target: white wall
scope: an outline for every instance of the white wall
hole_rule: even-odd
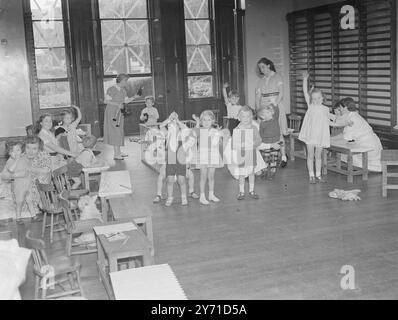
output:
[[[7,45],[0,44],[0,137],[17,136],[25,135],[25,126],[32,123],[32,117],[30,93],[30,87],[28,73],[28,68],[26,52],[24,26],[22,6],[22,0],[14,0],[12,1],[1,1],[1,8],[3,10],[0,14],[0,39],[7,39]]]

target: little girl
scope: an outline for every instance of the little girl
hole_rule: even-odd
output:
[[[82,115],[80,109],[75,106],[71,106],[76,110],[77,114],[77,118],[75,120],[72,111],[71,110],[65,111],[63,116],[62,127],[65,129],[68,143],[69,147],[69,151],[73,153],[80,153],[83,149],[82,143],[82,139],[78,136],[77,131],[77,127],[82,119]]]
[[[226,106],[227,109],[228,127],[231,135],[233,131],[239,123],[238,114],[240,110],[241,106],[239,103],[239,93],[235,91],[230,91],[228,95],[226,90],[229,86],[229,84],[228,83],[224,83],[223,88],[223,92],[224,102]]]
[[[223,167],[223,162],[220,153],[220,144],[222,136],[220,130],[214,128],[215,122],[215,116],[213,112],[209,110],[205,110],[201,114],[199,119],[195,114],[193,117],[196,122],[196,134],[199,145],[199,151],[198,166],[200,169],[200,196],[199,200],[201,204],[208,205],[209,201],[218,202],[221,200],[214,195],[214,181],[215,169]],[[205,187],[208,180],[209,192],[208,201],[205,196]]]
[[[23,154],[23,146],[22,142],[10,142],[8,145],[8,151],[9,157],[3,170],[1,173],[1,179],[7,182],[11,182],[11,188],[16,206],[16,220],[18,224],[22,224],[21,215],[24,203],[27,203],[30,211],[32,210],[34,211],[32,204],[27,201],[27,197],[29,193],[31,186],[31,182],[28,170],[29,166],[27,161]]]
[[[327,148],[330,147],[330,134],[329,127],[331,124],[330,120],[332,119],[327,106],[323,105],[324,99],[322,91],[318,89],[312,89],[308,93],[308,84],[307,84],[309,76],[308,72],[303,72],[303,91],[306,102],[308,106],[299,135],[300,140],[306,143],[307,149],[307,166],[309,174],[309,180],[311,184],[318,182],[322,183],[326,182],[321,175],[322,161],[322,154],[323,148]],[[315,159],[315,177],[314,174],[314,157]]]
[[[279,120],[279,110],[278,106],[274,105],[269,105],[264,107],[260,107],[257,112],[258,117],[260,121],[259,130],[260,135],[262,142],[259,147],[260,152],[263,158],[266,165],[267,171],[264,170],[263,178],[267,178],[271,181],[274,177],[276,172],[277,163],[280,152],[281,145],[280,144],[283,140],[280,129]]]

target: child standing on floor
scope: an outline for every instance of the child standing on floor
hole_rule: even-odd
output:
[[[180,187],[181,195],[181,203],[184,207],[188,204],[186,190],[186,151],[185,140],[189,130],[184,123],[181,122],[178,118],[178,113],[172,112],[167,120],[161,124],[161,130],[165,131],[165,127],[167,126],[166,151],[166,163],[165,172],[167,179],[167,195],[168,197],[165,204],[167,206],[171,206],[173,202],[173,189],[175,181],[175,177],[177,177],[177,181]]]
[[[220,142],[222,142],[222,134],[220,130],[214,127],[215,125],[215,114],[210,110],[206,110],[201,113],[199,119],[195,114],[193,117],[196,122],[196,134],[199,146],[199,156],[197,162],[200,169],[200,196],[199,200],[201,204],[208,205],[209,201],[218,202],[221,200],[215,196],[214,192],[215,178],[214,180],[215,173],[215,169],[223,167],[223,161],[220,152]],[[208,201],[205,195],[205,188],[208,181],[209,193]]]
[[[240,124],[234,129],[232,137],[232,149],[236,152],[238,156],[236,169],[239,177],[239,193],[237,197],[238,200],[243,200],[245,197],[245,178],[249,177],[249,196],[254,199],[259,199],[259,197],[254,190],[255,178],[255,169],[257,165],[257,158],[256,149],[261,143],[261,138],[258,129],[253,123],[253,112],[251,108],[247,106],[245,106],[240,109],[239,116]]]
[[[227,94],[227,90],[225,90],[229,87],[229,83],[224,83],[223,88],[223,92],[224,102],[226,106],[227,110],[228,128],[229,129],[231,136],[234,128],[235,129],[239,123],[238,114],[242,106],[239,103],[239,94],[238,92],[233,90],[228,93],[230,94]]]
[[[77,130],[77,126],[78,126],[82,118],[82,115],[80,110],[81,109],[76,106],[71,106],[76,110],[77,114],[77,118],[75,119],[73,114],[71,110],[65,111],[63,117],[62,126],[65,130],[69,147],[69,151],[73,153],[78,153],[82,151],[83,149],[82,143],[82,139],[78,136]]]
[[[30,212],[35,212],[33,205],[30,201],[27,200],[31,186],[31,182],[28,169],[29,169],[29,165],[26,159],[23,154],[23,142],[8,142],[7,146],[9,157],[3,170],[1,173],[1,180],[11,183],[11,188],[13,196],[16,206],[16,220],[18,224],[22,224],[21,216],[22,210],[25,203],[27,204]]]
[[[259,130],[260,135],[262,142],[258,148],[259,149],[265,163],[266,167],[263,172],[263,178],[268,178],[268,180],[272,180],[274,177],[276,172],[278,159],[280,152],[280,147],[283,140],[281,133],[279,122],[279,110],[278,106],[271,104],[271,105],[260,107],[257,112],[258,117],[260,121]]]
[[[321,175],[322,161],[322,154],[323,148],[327,148],[330,147],[330,134],[329,127],[331,124],[331,117],[327,106],[323,105],[324,99],[322,91],[318,89],[312,88],[310,92],[308,92],[308,80],[309,76],[308,72],[303,72],[303,92],[308,108],[304,118],[302,126],[299,135],[300,140],[306,143],[307,149],[307,166],[309,174],[309,181],[312,185],[317,182],[324,183],[326,182]],[[315,160],[315,176],[314,173],[314,158]]]
[[[159,118],[158,110],[154,107],[155,101],[154,97],[152,96],[149,96],[145,97],[145,108],[141,111],[140,120],[144,122],[147,125],[156,125]]]

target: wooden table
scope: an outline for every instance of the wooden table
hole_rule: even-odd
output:
[[[104,167],[91,167],[83,168],[82,171],[84,175],[83,184],[83,188],[90,190],[90,184],[89,186],[90,179],[90,175],[96,175],[100,174],[105,171],[106,171],[111,167],[107,166],[102,166]]]
[[[96,236],[98,255],[97,265],[101,281],[102,281],[109,297],[112,298],[113,294],[109,279],[109,272],[118,272],[118,260],[123,259],[128,259],[127,263],[129,268],[135,267],[135,263],[133,259],[142,258],[142,265],[144,266],[153,265],[153,260],[150,253],[151,249],[151,245],[148,239],[138,227],[131,220],[129,224],[133,224],[135,228],[134,230],[124,231],[123,224],[125,227],[126,223],[114,222],[103,225],[99,227],[94,227],[94,232]],[[114,226],[113,231],[120,230],[129,238],[119,240],[111,241],[109,236],[99,231],[105,226]]]
[[[168,264],[164,264],[160,265],[156,265],[134,269],[129,269],[117,272],[110,273],[111,281],[116,300],[187,300],[186,296],[171,268]]]
[[[348,183],[353,183],[353,177],[356,175],[362,175],[362,180],[368,180],[368,152],[373,150],[371,148],[367,147],[355,142],[349,142],[346,140],[344,140],[341,136],[331,137],[331,142],[329,150],[335,155],[335,159],[332,159],[332,161],[327,161],[327,170],[339,173],[347,176]],[[355,167],[353,164],[353,156],[361,153],[362,157],[362,168]],[[343,154],[347,155],[347,169],[343,168],[341,162],[341,155]]]
[[[133,220],[138,226],[142,226],[145,233],[152,245],[151,255],[154,256],[154,244],[153,237],[152,216],[152,212],[145,206],[140,206],[139,202],[138,200],[134,200],[132,196],[127,196],[122,198],[114,198],[109,200],[110,210],[113,216],[114,220],[119,221],[129,221]]]
[[[129,172],[126,169],[121,171],[105,171],[101,173],[101,180],[98,195],[101,199],[102,217],[104,222],[108,222],[108,216],[109,208],[107,200],[113,198],[120,198],[132,194],[132,189]]]

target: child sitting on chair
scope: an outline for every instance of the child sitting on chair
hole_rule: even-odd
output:
[[[146,97],[145,98],[145,108],[141,111],[140,120],[147,125],[156,125],[159,118],[158,110],[154,107],[155,101],[154,97],[152,96],[148,96]]]
[[[266,167],[263,171],[263,178],[267,178],[270,180],[272,180],[276,174],[277,164],[280,152],[282,138],[281,133],[279,122],[279,110],[278,106],[272,104],[258,109],[258,116],[260,123],[259,131],[262,142],[258,148],[264,160]]]

